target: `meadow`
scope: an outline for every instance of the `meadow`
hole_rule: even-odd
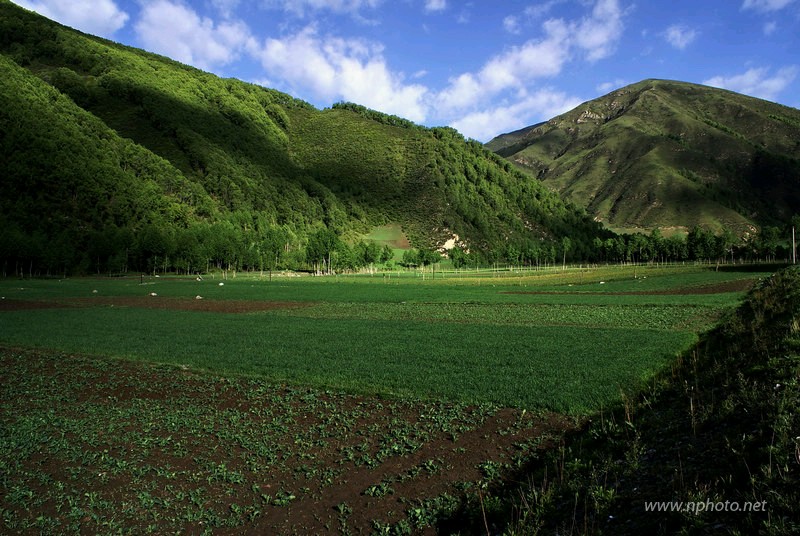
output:
[[[462,495],[479,493],[501,476],[518,469],[591,416],[619,403],[664,369],[743,298],[745,289],[766,272],[691,267],[654,268],[622,267],[531,272],[439,273],[434,281],[416,272],[334,277],[261,277],[257,274],[207,278],[140,277],[0,281],[0,338],[2,522],[9,532],[212,532],[226,527],[235,532],[404,534],[434,526],[443,513],[456,511]]]
[[[422,281],[420,275],[276,278],[271,282],[251,277],[206,280],[158,278],[4,281],[1,294],[8,305],[17,301],[38,302],[39,306],[4,312],[0,344],[167,363],[218,373],[252,375],[295,384],[340,389],[361,393],[440,399],[576,413],[591,412],[614,402],[624,389],[635,388],[687,347],[742,295],[735,292],[697,294],[695,289],[733,279],[752,279],[753,273],[722,273],[705,270],[655,270],[632,279],[623,269],[537,276],[523,273],[464,278],[454,276]],[[262,310],[233,315],[226,307],[246,301],[264,306]],[[214,310],[193,311],[189,301],[222,304]],[[674,288],[687,289],[684,293],[666,293]],[[60,307],[41,307],[43,301]]]

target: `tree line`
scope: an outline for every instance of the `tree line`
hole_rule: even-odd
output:
[[[58,276],[74,274],[176,273],[195,274],[217,271],[264,271],[287,270],[330,274],[399,266],[408,267],[427,266],[447,260],[453,268],[500,266],[551,266],[563,263],[632,263],[781,261],[791,256],[790,230],[767,226],[755,237],[744,240],[727,231],[719,234],[695,226],[687,235],[664,236],[657,229],[648,234],[636,233],[596,239],[589,250],[577,250],[569,237],[516,241],[481,249],[457,246],[447,251],[424,247],[403,251],[398,257],[391,246],[361,239],[348,239],[323,225],[311,232],[238,214],[239,219],[233,218],[212,223],[200,222],[181,227],[159,224],[147,224],[138,228],[112,225],[80,236],[68,228],[53,236],[46,236],[38,231],[27,233],[13,223],[2,226],[0,233],[0,265],[3,277]]]

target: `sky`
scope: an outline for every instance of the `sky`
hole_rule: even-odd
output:
[[[497,135],[542,122],[620,87],[652,77],[711,85],[800,108],[800,0],[324,0],[12,0],[18,4],[81,31],[154,52],[213,73],[277,89],[324,109],[339,101],[350,101],[428,126],[452,126],[468,137],[485,143]]]

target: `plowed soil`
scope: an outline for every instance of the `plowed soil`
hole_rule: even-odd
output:
[[[239,314],[308,306],[312,302],[255,301],[257,300],[218,300],[148,296],[122,297],[108,297],[95,296],[86,298],[78,298],[60,299],[56,301],[36,300],[20,300],[10,299],[0,300],[0,311],[59,308],[70,307],[93,307],[97,306],[142,308],[155,309]]]
[[[0,426],[15,449],[3,449],[0,460],[8,470],[0,484],[0,508],[19,526],[49,526],[54,533],[122,531],[128,533],[258,534],[371,534],[379,527],[403,522],[420,534],[435,532],[435,523],[419,521],[431,512],[428,501],[444,494],[457,500],[475,482],[488,477],[487,467],[513,466],[516,460],[557,443],[564,433],[576,427],[576,420],[553,414],[533,414],[514,409],[462,406],[439,402],[391,400],[275,384],[260,380],[209,375],[187,369],[0,347]]]

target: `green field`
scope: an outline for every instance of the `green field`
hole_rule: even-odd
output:
[[[226,280],[155,277],[0,281],[0,525],[6,533],[81,534],[251,533],[256,534],[375,534],[450,533],[445,520],[464,517],[459,505],[489,502],[488,490],[541,458],[599,413],[601,417],[666,367],[743,298],[745,288],[767,272],[721,271],[699,267],[618,267],[562,270],[440,273],[434,281],[415,272],[338,277],[240,275]]]
[[[285,277],[267,280],[254,276],[207,280],[157,278],[2,281],[0,291],[6,303],[45,302],[60,308],[13,308],[3,311],[0,344],[167,363],[225,374],[240,374],[300,385],[340,389],[359,393],[477,403],[585,414],[618,401],[621,392],[634,389],[672,361],[744,294],[707,287],[760,276],[758,272],[722,272],[692,267],[667,268],[639,268],[635,280],[631,268],[495,274],[451,273],[423,281],[417,273],[329,278]],[[181,310],[198,296],[221,307],[235,301],[274,303],[271,309],[243,314]],[[124,302],[124,298],[139,298],[135,303]]]

